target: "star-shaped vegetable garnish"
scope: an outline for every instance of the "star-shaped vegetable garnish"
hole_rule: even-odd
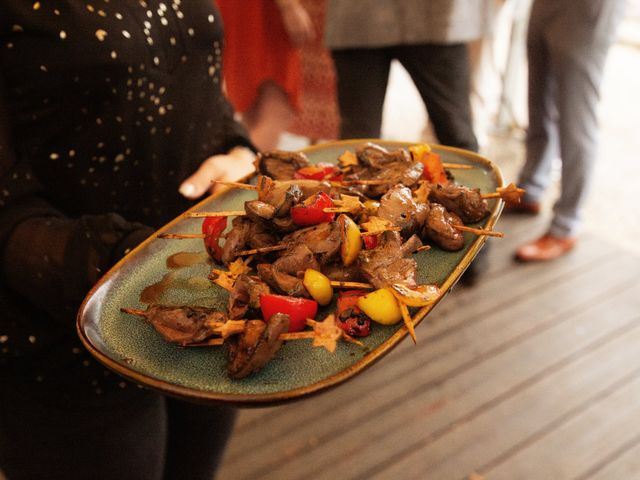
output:
[[[368,221],[361,224],[360,226],[364,229],[363,234],[370,235],[377,235],[382,233],[386,231],[400,231],[401,227],[394,226],[392,222],[388,220],[375,216],[370,216]]]
[[[225,339],[230,336],[236,334],[243,332],[245,327],[245,320],[229,320],[220,325],[215,326],[214,331],[219,334],[220,334],[223,339]]]
[[[358,160],[356,155],[352,152],[347,150],[341,155],[338,158],[339,165],[343,168],[349,166],[359,165],[358,164]]]
[[[358,197],[349,195],[341,194],[340,199],[334,199],[334,203],[336,204],[337,208],[333,209],[325,209],[325,210],[330,210],[342,212],[358,213],[365,207]]]
[[[336,348],[337,342],[342,336],[343,331],[336,323],[334,314],[330,314],[321,323],[310,319],[306,323],[313,327],[314,335],[312,346],[317,347],[324,347],[330,352],[334,352]]]
[[[520,202],[521,198],[525,191],[521,188],[519,188],[513,183],[511,183],[505,187],[501,188],[497,188],[496,192],[497,191],[508,206],[509,205],[516,204]]]
[[[211,270],[209,277],[212,281],[226,290],[230,291],[232,290],[236,280],[240,275],[251,271],[251,269],[248,265],[250,258],[244,259],[238,258],[229,264],[228,265],[228,271],[216,269]]]
[[[429,182],[424,181],[420,181],[417,189],[413,191],[413,197],[416,203],[427,203],[431,188],[428,183]]]

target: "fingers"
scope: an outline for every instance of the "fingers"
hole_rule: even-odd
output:
[[[213,183],[216,180],[231,181],[235,181],[245,177],[254,171],[253,161],[256,157],[249,149],[242,147],[233,149],[228,155],[217,155],[210,157],[203,162],[196,172],[184,181],[179,188],[179,192],[185,197],[189,199],[196,199],[209,192],[213,193],[218,186]]]
[[[221,173],[216,165],[215,156],[209,158],[203,162],[196,172],[185,180],[179,187],[179,192],[185,197],[189,199],[196,199],[200,197],[208,191],[213,181],[218,180],[221,175]]]

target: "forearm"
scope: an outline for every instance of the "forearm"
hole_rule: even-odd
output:
[[[79,219],[70,219],[59,216],[38,216],[29,218],[15,226],[6,241],[2,255],[2,271],[3,283],[31,303],[46,311],[55,317],[65,321],[69,321],[69,313],[74,311],[92,286],[128,249],[133,247],[149,235],[152,230],[139,224],[127,222],[117,215],[86,216]]]

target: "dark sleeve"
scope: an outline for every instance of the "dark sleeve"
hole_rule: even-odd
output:
[[[217,109],[221,112],[221,124],[223,131],[221,138],[225,138],[224,153],[238,146],[244,146],[250,149],[255,153],[258,153],[257,149],[250,140],[246,128],[236,119],[234,110],[230,102],[224,94],[220,92]]]
[[[110,214],[69,218],[42,198],[42,190],[27,161],[18,157],[11,143],[9,114],[3,99],[2,85],[0,83],[0,278],[3,286],[57,319],[72,323],[75,318],[68,313],[76,308],[96,280],[127,251],[152,233],[152,229],[143,225],[126,221],[116,214]]]

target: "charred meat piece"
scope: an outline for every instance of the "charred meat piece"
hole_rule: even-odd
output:
[[[299,243],[286,250],[285,253],[272,264],[258,264],[257,268],[258,274],[269,286],[279,293],[291,296],[300,297],[310,297],[302,281],[304,271],[308,268],[320,270],[319,265],[313,253],[305,244]]]
[[[334,260],[339,254],[341,246],[341,238],[339,226],[336,222],[327,222],[297,230],[283,237],[283,242],[298,244],[301,243],[306,245],[316,257],[320,265],[324,265]]]
[[[266,176],[260,176],[257,181],[258,193],[259,200],[270,204],[279,209],[284,204],[290,201],[288,197],[294,197],[296,203],[302,200],[322,191],[329,194],[332,190],[332,186],[330,182],[315,180],[303,179],[276,181]]]
[[[357,148],[356,154],[360,163],[352,168],[352,173],[345,176],[345,180],[380,180],[386,183],[382,185],[366,185],[361,187],[361,191],[370,198],[377,198],[386,193],[390,185],[401,184],[410,187],[416,184],[422,177],[424,166],[421,162],[413,161],[408,151],[401,149],[390,152],[382,147],[369,143]]]
[[[416,286],[417,268],[417,262],[409,256],[422,245],[421,241],[414,235],[403,244],[400,234],[394,231],[387,231],[380,235],[376,248],[362,251],[358,258],[358,264],[362,272],[368,281],[377,288],[382,288],[398,282],[411,288]]]
[[[456,214],[461,218],[464,223],[474,223],[479,221],[488,216],[490,212],[487,202],[481,196],[480,190],[476,188],[473,189],[465,186],[452,184],[448,185],[437,185],[431,191],[429,195],[429,199],[444,206],[448,211]]]
[[[391,163],[405,163],[411,161],[411,157],[408,151],[403,149],[398,149],[391,152],[381,146],[368,142],[357,147],[356,151],[356,155],[360,164],[378,169],[383,168]]]
[[[275,215],[276,209],[273,205],[257,200],[245,201],[244,208],[248,218],[252,221],[256,223],[269,224]]]
[[[259,153],[255,162],[256,170],[262,174],[270,177],[275,180],[286,180],[294,178],[294,174],[298,169],[311,165],[306,155],[300,152],[293,152],[276,150],[269,152]]]
[[[154,327],[155,329],[166,341],[180,345],[186,345],[203,341],[213,335],[213,331],[212,322],[226,322],[226,314],[207,307],[149,305],[144,315],[145,321]]]
[[[443,206],[437,203],[432,203],[423,229],[423,236],[431,240],[444,250],[449,251],[456,251],[462,249],[464,245],[464,237],[462,232],[456,229],[453,225],[463,225],[462,220],[455,214],[446,210]]]
[[[223,263],[228,264],[234,260],[240,251],[252,248],[260,248],[277,244],[279,241],[279,236],[262,223],[254,222],[248,217],[236,217],[232,222],[232,228],[226,235],[226,239],[222,249],[222,259]]]
[[[274,315],[266,322],[259,320],[250,320],[245,323],[245,327],[242,333],[228,337],[225,341],[227,348],[227,371],[230,378],[239,379],[258,371],[272,359],[282,344],[281,334],[287,332],[289,327],[289,315],[279,313]]]
[[[332,263],[322,266],[322,273],[331,280],[345,282],[366,282],[367,280],[362,273],[359,267],[356,263],[346,266],[341,263]]]
[[[380,205],[377,211],[377,216],[390,221],[395,225],[402,228],[402,233],[405,238],[417,232],[424,223],[428,210],[428,205],[421,203],[419,204],[414,201],[411,190],[408,187],[398,184],[389,189],[380,199]]]
[[[243,274],[236,279],[232,290],[229,295],[229,301],[228,314],[230,319],[238,319],[247,318],[247,313],[252,310],[257,310],[260,308],[259,301],[261,294],[267,294],[271,293],[267,284],[256,278]]]

